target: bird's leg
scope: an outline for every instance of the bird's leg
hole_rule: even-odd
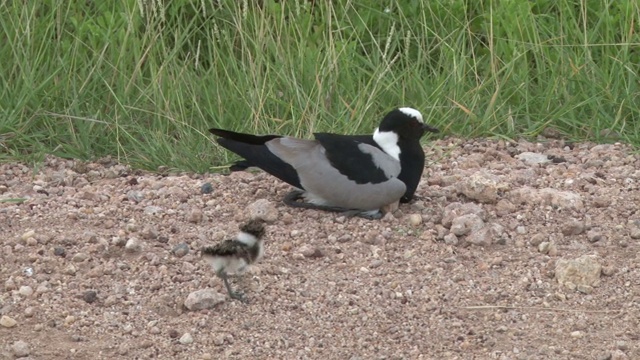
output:
[[[403,196],[400,200],[401,203],[408,203],[417,201],[426,199],[424,197],[416,194],[414,194],[411,199],[405,196]]]
[[[373,213],[369,212],[365,212],[358,210],[350,210],[345,212],[344,211],[345,216],[350,217],[355,216],[366,219],[367,220],[377,220],[382,219],[383,215],[380,211]]]
[[[305,201],[299,202],[298,200],[302,199],[303,191],[299,190],[292,190],[284,196],[283,201],[287,205],[293,207],[303,208],[310,209],[316,209],[316,205],[304,202]]]
[[[298,200],[302,199],[303,191],[297,190],[293,190],[283,197],[283,201],[286,205],[294,207],[309,209],[320,210],[332,212],[350,213],[353,212],[351,215],[347,214],[345,215],[350,216],[356,215],[360,210],[346,208],[342,207],[322,205],[314,204],[302,201],[300,203]]]
[[[342,212],[350,209],[343,208],[339,207],[335,207],[323,205],[319,205],[305,202],[302,196],[304,193],[304,191],[298,190],[293,190],[284,196],[283,201],[287,206],[309,209],[322,210],[327,211],[338,212]],[[302,199],[304,201],[297,201]]]
[[[232,290],[230,285],[228,281],[228,275],[223,271],[219,271],[217,274],[218,277],[222,279],[230,297],[234,299],[238,300],[242,302],[246,302],[246,299],[243,293],[239,292],[235,292]]]

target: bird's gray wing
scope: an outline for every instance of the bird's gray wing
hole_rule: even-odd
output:
[[[360,143],[356,147],[342,154],[343,158],[353,156],[362,159],[356,163],[347,161],[337,162],[341,165],[337,168],[335,162],[331,162],[327,155],[327,151],[319,141],[290,138],[273,139],[267,143],[269,150],[284,161],[290,164],[296,169],[302,185],[311,201],[317,204],[336,206],[347,208],[373,210],[396,201],[403,195],[406,188],[403,182],[396,178],[400,171],[400,166],[398,162],[374,146]]]

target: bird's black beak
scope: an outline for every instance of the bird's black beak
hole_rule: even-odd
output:
[[[438,128],[433,127],[427,124],[423,124],[422,128],[423,128],[424,131],[426,131],[434,133],[438,133],[440,132]]]

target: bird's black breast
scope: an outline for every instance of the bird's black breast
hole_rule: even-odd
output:
[[[410,144],[400,144],[401,151],[400,155],[401,171],[397,178],[405,183],[406,187],[406,191],[400,202],[405,203],[411,201],[418,186],[425,166],[425,154],[419,142],[415,142]]]
[[[374,162],[371,154],[363,152],[359,149],[359,144],[364,143],[351,136],[322,133],[315,133],[315,137],[325,149],[325,154],[331,165],[339,171],[340,173],[358,184],[363,184],[370,183],[375,184],[384,182],[390,179]]]

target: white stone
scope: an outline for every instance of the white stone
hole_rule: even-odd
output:
[[[125,245],[125,251],[129,252],[130,253],[138,252],[140,251],[142,246],[140,242],[137,238],[133,237],[132,237],[127,240],[127,241]]]
[[[193,311],[212,308],[221,303],[225,301],[225,296],[211,289],[202,289],[190,293],[184,303],[186,308]]]
[[[17,321],[10,317],[5,315],[3,315],[0,319],[0,326],[7,328],[11,328],[17,325]]]
[[[33,290],[30,286],[21,286],[18,291],[20,295],[27,297],[31,296],[32,295],[34,291]]]
[[[26,357],[30,355],[30,350],[29,345],[25,342],[20,340],[15,342],[14,342],[11,347],[14,355],[16,358],[21,358]]]
[[[184,336],[183,334],[179,340],[180,343],[185,345],[193,343],[193,338],[191,334],[189,333],[185,333]]]
[[[577,286],[583,285],[592,286],[597,286],[600,281],[600,276],[602,267],[596,255],[584,255],[578,258],[569,260],[562,259],[556,260],[555,277],[558,283],[566,285],[567,283],[571,283]]]

